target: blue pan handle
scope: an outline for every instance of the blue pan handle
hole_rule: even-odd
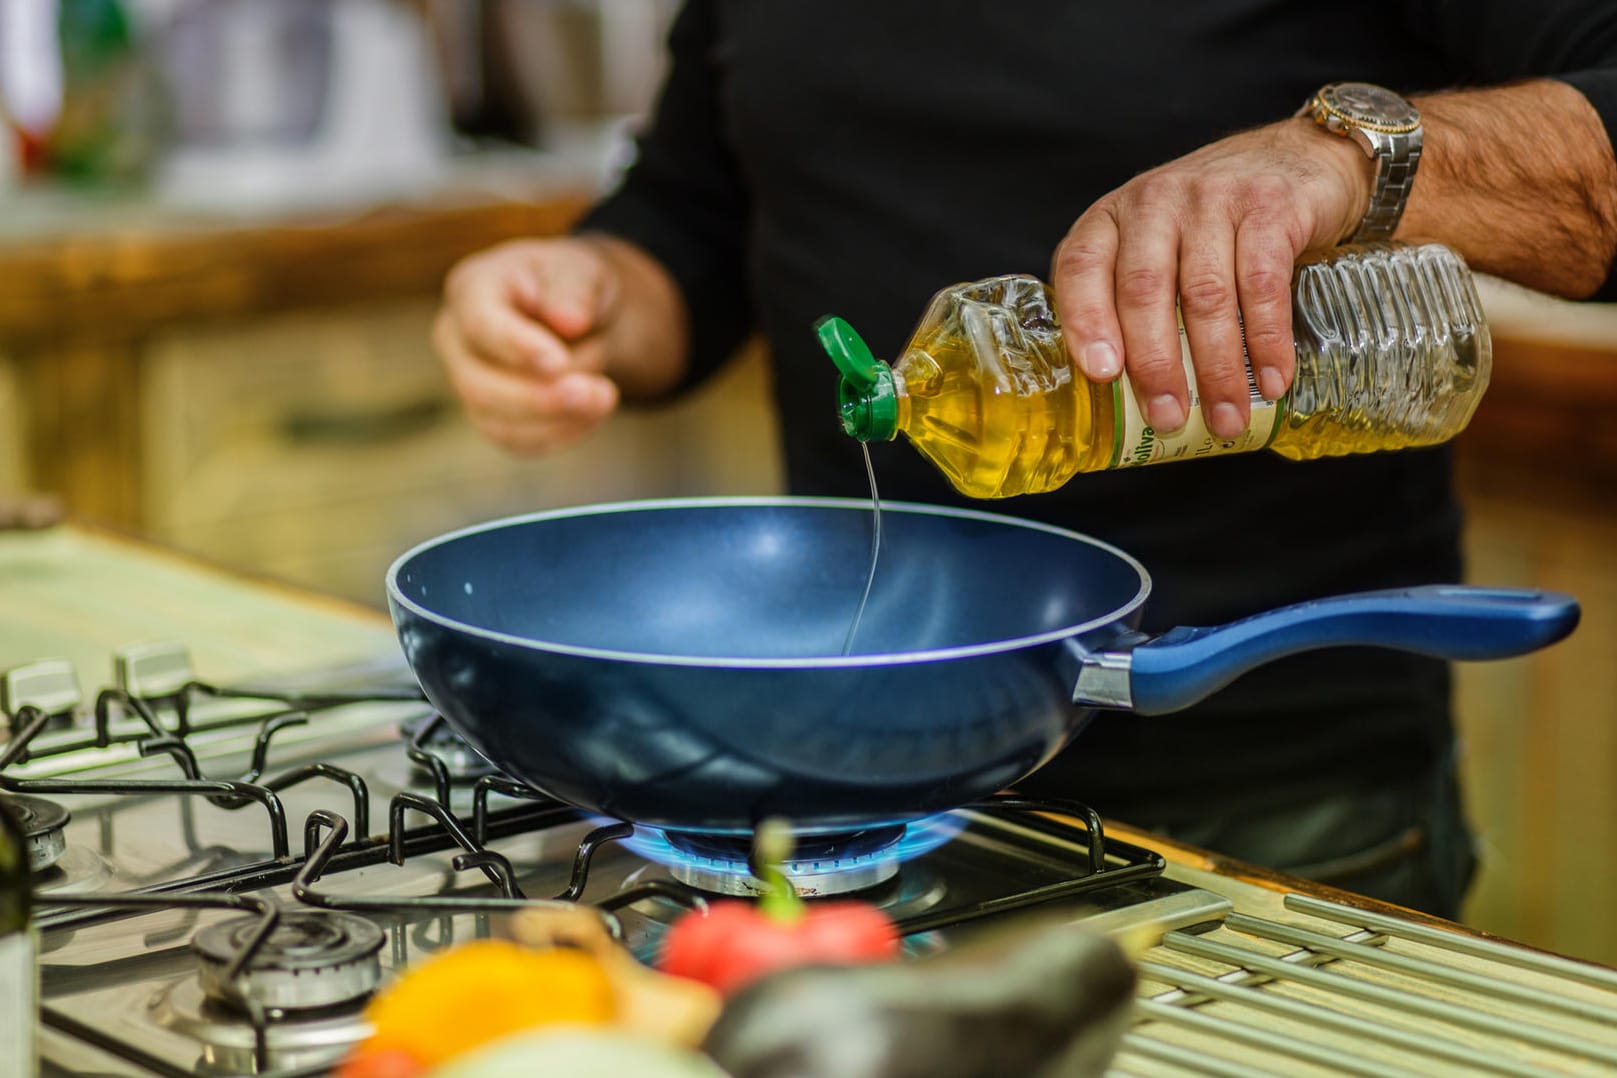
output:
[[[1084,661],[1091,674],[1111,665],[1109,673],[1093,679],[1122,690],[1121,677],[1126,671],[1128,701],[1099,699],[1095,703],[1126,706],[1140,714],[1161,714],[1183,709],[1201,700],[1253,668],[1297,652],[1333,646],[1380,646],[1451,660],[1486,660],[1523,655],[1562,640],[1576,627],[1581,610],[1571,596],[1545,591],[1457,586],[1428,586],[1354,594],[1289,606],[1216,627],[1175,629],[1137,645],[1129,653],[1092,656]],[[1074,701],[1085,702],[1085,676],[1081,674]]]

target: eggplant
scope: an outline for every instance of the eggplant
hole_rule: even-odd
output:
[[[1069,919],[1042,917],[1006,925],[965,942],[953,950],[907,962],[859,967],[805,966],[765,976],[731,997],[704,1041],[703,1050],[733,1078],[982,1078],[1005,1075],[1070,1078],[1102,1074],[1116,1051],[1129,1018],[1136,979],[1134,967],[1117,942],[1073,925]]]

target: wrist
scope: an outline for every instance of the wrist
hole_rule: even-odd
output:
[[[656,257],[635,243],[604,233],[581,233],[572,238],[591,249],[600,264],[607,291],[599,324],[603,345],[603,372],[630,398],[653,398],[661,396],[678,384],[684,373],[688,350],[688,317],[681,292],[670,273]]]
[[[1423,129],[1419,110],[1407,99],[1381,86],[1360,82],[1333,82],[1322,87],[1304,103],[1299,113],[1311,119],[1317,128],[1356,146],[1375,163],[1375,174],[1366,211],[1349,236],[1352,243],[1390,239],[1397,230],[1414,181],[1423,146]]]
[[[1317,248],[1338,246],[1349,239],[1358,229],[1370,206],[1375,185],[1376,163],[1351,142],[1320,130],[1311,118],[1300,116],[1284,122],[1294,134],[1303,153],[1315,165],[1319,182],[1327,188],[1327,195],[1322,201],[1322,210],[1309,246]]]

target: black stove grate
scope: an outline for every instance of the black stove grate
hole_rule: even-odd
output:
[[[581,813],[496,771],[476,776],[472,784],[470,821],[463,821],[452,806],[456,785],[464,785],[463,759],[471,752],[435,713],[409,723],[404,730],[408,758],[430,776],[434,797],[402,790],[391,797],[386,845],[369,841],[369,793],[362,777],[328,762],[307,763],[265,778],[273,739],[280,731],[309,722],[311,713],[347,705],[419,699],[399,692],[272,695],[264,691],[222,688],[192,679],[160,697],[143,698],[118,687],[97,696],[93,729],[77,742],[52,744],[50,754],[135,743],[141,756],[168,755],[181,774],[175,779],[22,779],[6,772],[34,757],[29,748],[55,717],[26,704],[9,717],[15,734],[0,752],[0,792],[18,795],[61,794],[202,796],[215,806],[233,810],[256,804],[265,808],[272,862],[172,880],[133,893],[137,895],[236,894],[292,882],[299,900],[327,908],[500,910],[531,901],[518,886],[510,863],[486,846],[492,838],[579,821]],[[1079,802],[1000,795],[967,808],[993,816],[1011,816],[1082,847],[1087,853],[1067,880],[961,908],[930,912],[900,924],[906,932],[920,932],[1159,875],[1165,864],[1156,853],[1106,837],[1099,813]],[[409,856],[459,847],[455,868],[481,871],[500,891],[498,898],[432,896],[380,899],[342,898],[314,886],[325,876],[386,860],[401,866]],[[259,724],[247,772],[230,778],[204,777],[188,738],[195,732],[190,702],[198,696],[265,701],[266,711],[226,721],[233,725]],[[292,855],[286,813],[277,792],[316,778],[344,785],[353,801],[351,817],[320,809],[305,820],[303,856]],[[585,892],[595,851],[633,835],[633,825],[614,821],[590,831],[578,845],[568,887],[545,901],[578,902]],[[97,904],[54,893],[41,896],[41,904],[82,907],[76,916],[46,915],[44,927],[81,922]],[[676,883],[656,881],[651,890],[690,908],[703,902],[700,893]],[[121,714],[140,719],[143,733],[113,736],[113,720]],[[489,808],[491,794],[528,803],[499,811]],[[409,830],[405,822],[411,813],[429,816],[434,825]],[[613,897],[614,907],[638,900],[638,895]]]

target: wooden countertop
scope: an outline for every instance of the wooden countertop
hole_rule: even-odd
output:
[[[66,658],[76,665],[84,692],[92,694],[113,683],[111,653],[134,642],[176,641],[187,645],[198,677],[222,683],[242,682],[259,676],[402,659],[396,637],[386,616],[372,609],[262,581],[113,533],[63,525],[44,530],[0,532],[0,671],[45,658]]]

